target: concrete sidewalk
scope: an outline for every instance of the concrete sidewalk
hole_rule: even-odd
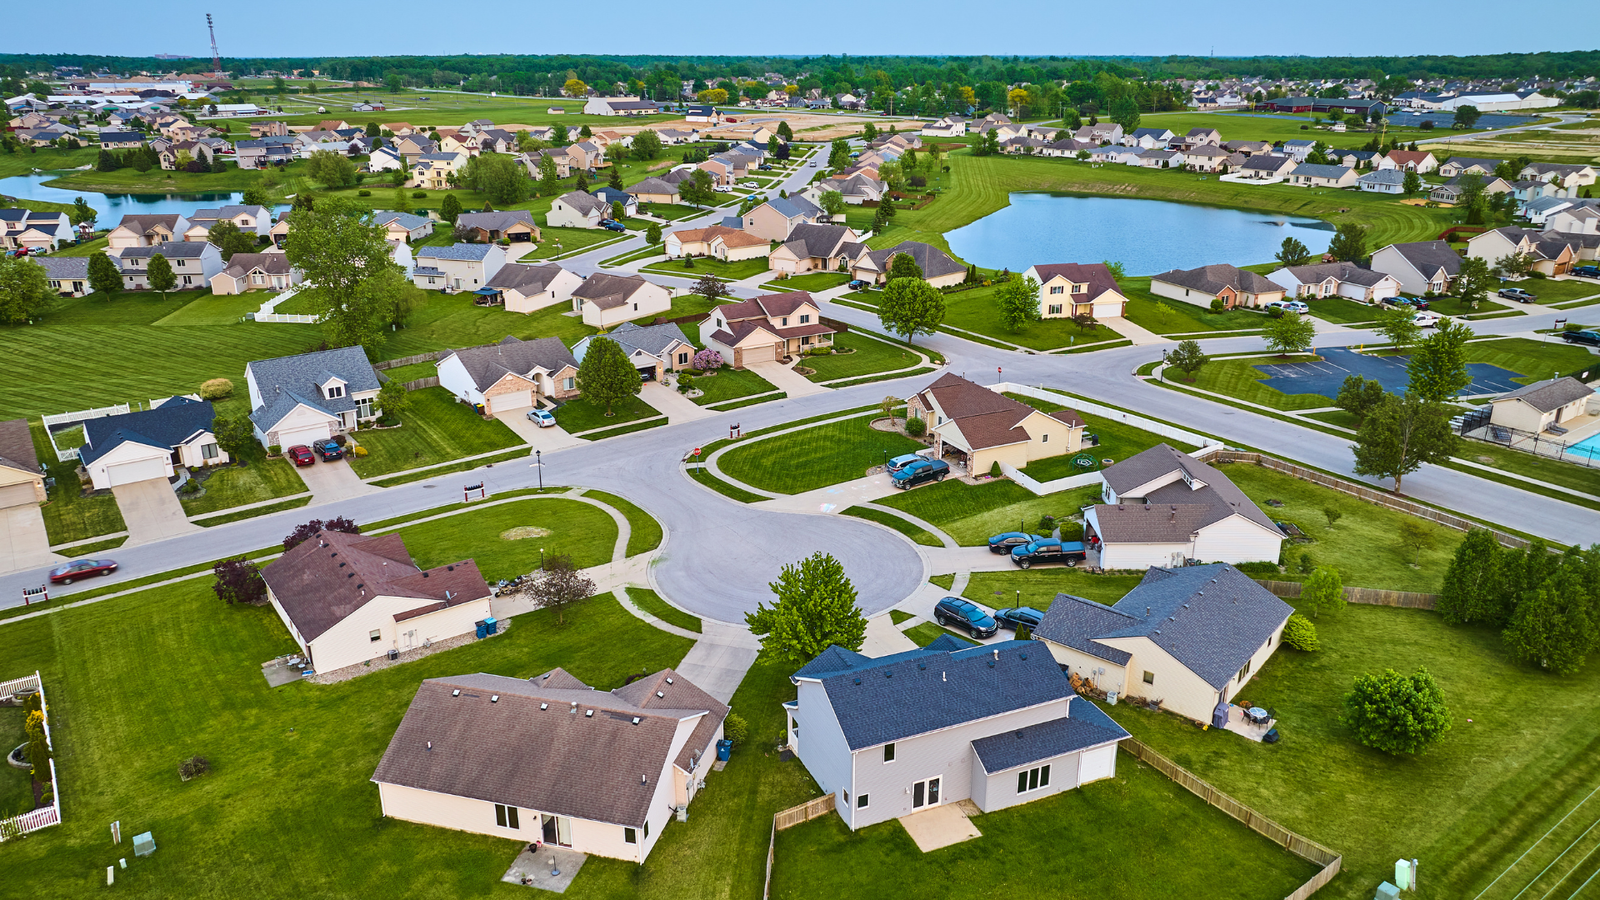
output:
[[[733,625],[702,618],[702,636],[675,669],[698,687],[725,703],[729,703],[747,671],[752,666],[760,651],[759,641],[742,625]]]
[[[917,645],[895,625],[890,615],[886,613],[868,620],[863,645],[860,652],[871,658],[877,658],[916,649]]]

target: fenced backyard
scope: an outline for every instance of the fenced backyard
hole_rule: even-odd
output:
[[[1346,602],[1357,604],[1432,610],[1436,608],[1438,595],[1434,594],[1355,587],[1344,587],[1343,596]],[[1304,585],[1299,582],[1290,582],[1256,579],[1258,583],[1276,596],[1286,599],[1297,599],[1301,594]]]
[[[78,460],[82,441],[64,447],[57,439],[58,434],[73,431],[76,425],[87,420],[154,408],[168,398],[155,398],[142,405],[136,402],[41,416],[41,421],[50,440],[58,462]],[[197,401],[201,399],[198,395],[190,394],[185,398]]]
[[[61,822],[61,803],[54,761],[52,757],[48,762],[51,801],[50,805],[0,820],[0,842],[26,835]],[[0,683],[0,698],[12,698],[19,692],[37,692],[44,717],[43,724],[46,746],[53,752],[53,741],[50,729],[47,703],[40,673],[36,671],[32,675]],[[3,752],[9,752],[10,748],[4,748]]]
[[[763,892],[763,900],[770,898],[772,875],[775,856],[776,833],[827,814],[835,809],[835,795],[831,793],[774,814],[772,827],[769,837],[769,847],[766,862],[766,871]]]

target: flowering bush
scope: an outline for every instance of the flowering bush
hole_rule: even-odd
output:
[[[699,371],[718,369],[724,365],[724,361],[718,352],[710,349],[705,349],[698,352],[694,357],[692,361],[693,368]]]

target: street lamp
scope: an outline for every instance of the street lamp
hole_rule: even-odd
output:
[[[542,469],[542,451],[536,448],[535,455],[536,462],[530,465],[538,470],[539,488],[542,493],[543,488]]]
[[[540,566],[541,572],[544,568],[544,555],[545,551],[543,547],[541,547],[539,553],[540,551],[541,561]]]

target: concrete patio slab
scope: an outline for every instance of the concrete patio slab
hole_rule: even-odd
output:
[[[501,880],[507,883],[522,885],[562,894],[569,887],[586,860],[587,854],[564,848],[543,845],[535,852],[532,845],[525,845]]]
[[[303,679],[304,664],[292,666],[281,657],[262,664],[263,675],[271,689]]]
[[[35,505],[25,505],[0,509],[0,574],[15,572],[40,566],[52,565],[62,561],[66,558],[50,551],[48,535],[43,520],[41,508]]]
[[[1262,742],[1264,735],[1275,726],[1275,720],[1269,719],[1266,723],[1256,724],[1249,719],[1243,707],[1231,703],[1228,710],[1228,718],[1224,729],[1254,742]]]
[[[157,478],[116,486],[112,490],[130,535],[124,546],[161,540],[196,531],[200,528],[190,523],[171,485],[164,479]]]
[[[967,811],[959,804],[951,803],[899,818],[900,822],[922,852],[926,853],[982,836],[981,832],[969,821]]]

